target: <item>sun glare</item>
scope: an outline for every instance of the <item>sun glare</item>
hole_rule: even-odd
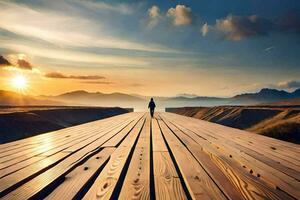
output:
[[[12,82],[12,86],[17,89],[19,90],[23,90],[26,89],[27,85],[27,79],[22,75],[18,75],[14,77],[13,77],[11,81]]]

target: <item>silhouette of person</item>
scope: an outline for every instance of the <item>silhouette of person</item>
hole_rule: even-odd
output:
[[[150,110],[150,114],[153,119],[154,111],[154,110],[156,106],[154,101],[152,97],[149,103],[148,107]]]

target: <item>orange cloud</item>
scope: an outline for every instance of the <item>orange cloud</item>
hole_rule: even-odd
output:
[[[46,74],[45,73],[45,77],[49,78],[60,79],[72,79],[89,80],[94,80],[105,79],[105,77],[97,75],[67,75],[57,72],[51,72]]]
[[[167,13],[167,17],[168,17],[172,18],[173,22],[172,22],[174,26],[178,26],[187,25],[191,24],[193,20],[193,14],[191,8],[188,7],[184,5],[178,5],[174,8],[170,8]]]
[[[17,62],[19,68],[27,70],[32,70],[33,68],[31,64],[27,61],[23,59],[19,59]]]
[[[90,84],[94,84],[105,85],[114,84],[114,82],[104,81],[83,81],[80,83]]]

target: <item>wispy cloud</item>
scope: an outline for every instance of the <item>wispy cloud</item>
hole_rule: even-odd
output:
[[[278,83],[278,87],[284,89],[289,89],[300,88],[300,81],[295,80],[291,80],[289,81],[285,81]]]
[[[276,48],[273,46],[271,46],[266,48],[265,47],[264,52],[268,52],[273,50],[274,49]]]
[[[158,6],[154,5],[152,7],[148,9],[148,27],[151,28],[155,27],[158,23],[160,18],[161,18],[160,10]]]
[[[80,51],[70,50],[65,50],[58,48],[53,48],[41,46],[34,43],[20,43],[17,41],[10,41],[0,40],[2,47],[13,51],[26,53],[26,54],[38,56],[43,58],[47,58],[72,62],[90,63],[102,65],[121,66],[143,66],[148,65],[148,62],[143,59],[139,58],[132,57],[126,56],[118,56],[102,54],[90,53]]]
[[[58,72],[49,72],[51,73],[47,73],[46,72],[45,77],[49,78],[60,79],[71,79],[88,80],[94,80],[105,79],[105,77],[104,76],[94,75],[68,75]]]
[[[79,2],[81,6],[87,7],[92,10],[105,10],[118,13],[125,14],[131,14],[133,13],[133,9],[129,5],[122,3],[118,3],[112,4],[100,1],[84,0],[85,1],[79,0],[72,0],[73,2],[76,1],[78,4]]]
[[[144,84],[138,83],[133,83],[128,86],[135,87],[140,87],[144,86]]]
[[[0,4],[1,8],[0,17],[1,18],[0,27],[5,30],[12,32],[16,34],[39,39],[49,42],[58,46],[81,47],[93,47],[119,49],[134,50],[160,52],[167,52],[172,50],[159,44],[139,42],[129,40],[125,38],[115,37],[105,33],[106,26],[101,23],[101,21],[86,17],[77,13],[75,14],[64,13],[46,9],[46,8],[35,9],[30,7],[15,3],[3,1]],[[90,4],[107,9],[126,10],[128,9],[124,6],[118,7],[99,2],[86,2],[86,6]]]
[[[114,82],[104,81],[82,81],[81,83],[89,84],[102,85],[107,85],[114,84]]]
[[[201,30],[200,30],[202,34],[203,37],[207,35],[209,31],[209,27],[207,23],[205,23],[201,28]]]

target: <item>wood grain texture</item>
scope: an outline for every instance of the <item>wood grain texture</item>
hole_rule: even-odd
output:
[[[0,152],[6,152],[15,149],[19,149],[26,146],[33,146],[42,144],[47,143],[49,138],[53,138],[51,139],[58,138],[62,138],[68,135],[69,134],[75,134],[78,132],[80,132],[86,128],[86,127],[93,128],[98,127],[96,128],[104,127],[108,124],[116,120],[120,120],[128,118],[132,116],[132,115],[136,115],[136,113],[126,113],[128,114],[124,114],[95,121],[70,127],[55,131],[50,132],[32,137],[23,139],[16,141],[0,145]]]
[[[153,119],[151,125],[152,134],[153,158],[153,170],[155,189],[155,198],[163,200],[166,199],[187,199],[180,179],[169,153],[156,119]]]
[[[183,187],[177,173],[173,163],[170,156],[168,152],[154,152],[153,154],[154,172],[155,194],[156,199],[163,200],[181,199],[183,200],[187,198],[183,189]]]
[[[9,156],[6,156],[0,159],[0,169],[2,169],[13,165],[31,158],[34,156],[49,156],[54,154],[84,140],[93,136],[94,135],[100,134],[104,131],[106,130],[107,131],[109,127],[113,128],[120,124],[122,121],[124,124],[125,118],[124,119],[120,119],[120,121],[116,120],[116,123],[112,123],[107,126],[106,126],[95,127],[88,124],[82,128],[87,131],[80,130],[82,129],[78,130],[74,134],[70,134],[67,130],[68,133],[65,137],[58,141],[54,138],[49,136],[49,137],[45,139],[47,142],[38,145],[26,150],[22,151],[22,149],[18,151],[19,152]],[[66,136],[71,136],[69,137],[65,138],[67,137]]]
[[[124,128],[127,124],[123,124],[122,126],[117,128],[112,131],[110,135],[104,135],[102,138],[100,134],[99,137],[93,141],[88,141],[83,145],[79,147],[78,151],[72,154],[71,156],[67,157],[70,153],[68,152],[63,152],[60,154],[65,154],[62,159],[59,163],[45,172],[34,178],[12,192],[13,198],[19,197],[23,197],[25,198],[34,195],[61,176],[63,172],[64,173],[80,159],[81,159],[90,153],[94,150],[98,148],[105,142]],[[43,170],[43,168],[47,167],[47,164],[53,163],[53,157],[48,157],[42,160],[41,159],[42,167],[39,162],[35,163],[35,164],[28,167],[22,169],[17,172],[7,176],[2,179],[0,179],[1,185],[0,187],[1,191],[5,190],[9,188],[18,183],[18,181],[27,179],[28,177],[30,178],[33,174]]]
[[[152,137],[153,151],[156,152],[168,152],[168,150],[163,139],[157,120],[152,120]]]
[[[133,145],[135,142],[139,134],[140,130],[143,126],[145,120],[141,120],[128,136],[122,143],[115,151],[111,156],[110,160],[108,162],[103,170],[97,178],[92,186],[88,191],[84,197],[84,199],[109,199],[111,196],[123,169],[126,162],[127,158],[129,155]]]
[[[106,148],[105,148],[82,164],[65,176],[64,181],[63,183],[52,192],[48,195],[46,199],[73,199],[80,191],[88,181],[105,163],[109,158],[112,153],[114,152],[115,148],[110,147]]]
[[[239,146],[234,143],[234,142],[224,138],[224,132],[222,137],[216,134],[214,138],[209,136],[206,132],[201,131],[201,128],[192,126],[188,120],[180,117],[170,120],[177,123],[181,125],[179,126],[186,131],[185,132],[190,134],[193,138],[198,138],[197,141],[207,141],[212,147],[221,152],[224,157],[233,157],[239,164],[243,169],[255,176],[259,176],[259,178],[272,186],[272,188],[279,188],[294,197],[298,198],[300,194],[299,192],[300,184],[296,179],[289,176],[276,169],[276,166],[268,165],[258,159],[254,156],[249,155],[247,150],[238,148]],[[196,132],[192,132],[187,129],[195,131]],[[211,153],[211,150],[207,152]]]
[[[194,140],[195,136],[190,137],[183,132],[182,132],[174,126],[172,126],[172,129],[175,133],[187,146],[196,158],[212,177],[222,190],[232,199],[274,199],[290,199],[292,198],[278,190],[276,190],[269,185],[265,183],[258,180],[259,178],[251,174],[245,170],[235,160],[235,158],[231,158],[212,148],[207,141],[202,141],[198,143]]]
[[[169,145],[178,165],[192,197],[196,199],[227,199],[222,192],[195,159],[192,155],[186,148],[176,137],[163,122],[159,119],[159,124],[164,135]]]
[[[79,199],[171,199],[233,199],[300,199],[300,145],[293,144],[196,119],[169,113],[155,113],[155,117],[150,120],[149,113],[129,113],[52,132],[47,133],[22,140],[0,145],[0,199]]]
[[[133,154],[128,170],[126,174],[122,189],[119,198],[122,199],[150,199],[150,127],[151,119],[147,116],[144,127],[141,133]]]

